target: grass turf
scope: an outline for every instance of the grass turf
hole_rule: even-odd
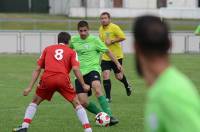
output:
[[[77,24],[79,20],[82,20],[86,18],[70,18],[63,15],[56,15],[27,13],[0,13],[0,19],[11,19],[15,20],[16,18],[16,21],[12,21],[8,20],[6,21],[0,21],[0,30],[77,30]],[[199,20],[191,19],[166,19],[166,20],[169,24],[172,30],[174,31],[178,30],[179,31],[186,31],[184,30],[190,31],[194,31],[199,24]],[[112,22],[113,22],[119,25],[122,29],[127,31],[131,31],[132,23],[133,19],[131,18],[112,18]],[[87,18],[87,20],[89,20],[90,29],[93,30],[98,30],[100,24],[99,22],[99,18],[97,17],[95,18]],[[60,20],[56,22],[53,22],[55,21],[50,22],[47,20]],[[30,19],[32,20],[25,21],[21,21],[19,20],[23,20]],[[40,20],[45,20],[42,22],[38,20]],[[75,20],[76,21],[71,21],[71,20]]]
[[[31,77],[32,71],[36,64],[36,60],[39,55],[27,54],[23,55],[11,54],[0,54],[0,61],[1,59],[0,68],[0,91],[0,132],[7,132],[11,131],[13,127],[20,125],[23,119],[25,109],[31,100],[33,95],[34,91],[27,97],[23,97],[22,94],[23,89],[27,86]],[[137,77],[134,68],[132,60],[133,60],[132,55],[126,55],[126,58],[124,60],[124,67],[126,75],[129,81],[135,89],[134,95],[127,97],[123,88],[122,84],[118,81],[114,79],[112,74],[112,94],[113,102],[111,103],[111,107],[115,116],[120,119],[120,123],[116,126],[105,128],[100,128],[96,126],[94,122],[94,115],[88,113],[90,121],[95,132],[142,132],[143,130],[143,121],[144,117],[143,115],[145,100],[145,95],[146,93],[144,81]],[[83,130],[70,103],[66,103],[60,95],[56,93],[51,102],[44,101],[39,107],[36,115],[31,125],[29,132],[79,132]],[[199,82],[200,74],[199,75],[200,67],[200,54],[181,54],[179,55],[171,55],[172,63],[176,66],[192,80],[196,86],[200,89],[200,80]],[[96,100],[93,96],[90,100]]]

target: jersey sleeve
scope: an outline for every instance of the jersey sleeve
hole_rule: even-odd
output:
[[[72,67],[75,66],[80,66],[80,62],[79,62],[77,53],[74,51],[72,54],[71,59],[70,59]]]
[[[97,46],[97,51],[99,52],[103,52],[104,53],[108,51],[108,49],[106,45],[104,45],[106,44],[102,42],[98,36],[95,41],[95,42]]]
[[[73,45],[73,41],[72,39],[69,43],[69,47],[72,49],[74,49]]]
[[[41,68],[45,68],[45,60],[46,52],[46,48],[45,48],[37,62],[37,63]]]
[[[124,33],[119,26],[116,25],[114,28],[114,35],[120,38],[124,38],[125,39],[126,38]]]

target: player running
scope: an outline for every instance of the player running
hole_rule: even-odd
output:
[[[140,76],[143,77],[147,84],[150,88],[148,92],[146,107],[145,124],[145,132],[200,132],[200,100],[199,95],[197,90],[190,80],[173,66],[171,66],[169,58],[169,51],[171,47],[171,43],[169,35],[168,28],[165,22],[161,21],[159,17],[151,16],[142,16],[137,18],[135,23],[133,27],[135,41],[134,44],[137,71]]]
[[[112,113],[108,103],[101,89],[100,74],[101,70],[100,63],[100,59],[101,53],[107,53],[112,60],[120,71],[122,68],[119,62],[117,61],[109,50],[101,40],[97,37],[89,34],[89,26],[87,22],[85,21],[80,21],[78,24],[78,29],[79,35],[72,37],[71,43],[70,46],[72,48],[77,52],[79,60],[80,60],[80,67],[81,73],[85,76],[83,76],[85,83],[91,86],[91,87],[95,92],[95,94],[101,107],[103,111],[110,115],[111,119],[110,125],[114,125],[118,123],[118,120],[112,116]],[[86,109],[92,113],[96,114],[100,112],[102,111],[92,102],[89,102],[88,99],[88,95],[89,97],[92,93],[91,88],[88,93],[84,92],[84,90],[79,80],[76,79],[75,82],[76,91],[78,95],[79,99],[81,103]]]
[[[42,69],[44,69],[39,85],[36,90],[36,93],[32,101],[27,108],[25,114],[24,120],[21,126],[13,129],[13,132],[27,132],[27,131],[32,120],[40,103],[46,100],[50,101],[53,95],[56,91],[60,93],[64,98],[72,104],[75,109],[77,115],[83,126],[84,130],[84,132],[92,132],[85,109],[82,107],[80,103],[76,94],[75,90],[71,84],[69,73],[70,73],[71,69],[73,69],[75,75],[79,81],[84,91],[88,91],[89,87],[84,81],[79,69],[79,61],[78,61],[76,52],[75,52],[67,46],[66,46],[68,43],[70,39],[70,35],[69,34],[65,32],[61,32],[58,36],[58,44],[46,47],[43,52],[41,56],[37,61],[38,65],[36,69],[34,71],[29,86],[24,90],[23,95],[26,96],[30,93],[36,81],[40,74]]]
[[[123,53],[122,48],[120,43],[125,40],[125,35],[123,31],[121,30],[119,26],[113,23],[111,23],[111,18],[109,13],[108,12],[104,12],[100,15],[100,19],[101,25],[99,29],[99,35],[101,39],[107,46],[116,57],[121,65],[122,65],[123,57]],[[115,74],[115,78],[119,80],[119,81],[123,83],[126,91],[127,96],[130,96],[132,91],[132,89],[127,80],[126,77],[122,71],[118,70],[117,66],[111,60],[107,54],[103,54],[101,64],[101,66],[103,74],[103,83],[106,96],[108,102],[111,102],[111,86],[110,73],[112,69]]]

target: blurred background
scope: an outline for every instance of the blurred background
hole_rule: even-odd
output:
[[[126,45],[123,45],[124,51],[128,53],[132,52],[130,47],[132,42],[131,33],[132,24],[135,17],[144,14],[152,14],[158,16],[169,23],[172,33],[172,37],[174,44],[172,51],[174,53],[199,53],[200,51],[199,37],[194,35],[194,31],[199,24],[200,16],[200,0],[0,0],[0,43],[10,42],[10,44],[0,46],[0,52],[25,53],[39,53],[48,45],[56,42],[56,34],[60,31],[68,31],[75,35],[77,22],[83,19],[88,21],[90,25],[90,30],[92,30],[94,34],[98,35],[99,21],[99,16],[101,12],[106,11],[110,13],[112,17],[112,22],[117,24],[125,31],[127,36]]]

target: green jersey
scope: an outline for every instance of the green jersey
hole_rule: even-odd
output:
[[[200,26],[199,24],[195,31],[196,36],[197,35],[200,35]]]
[[[80,62],[80,69],[82,74],[85,75],[90,72],[92,71],[96,71],[100,73],[101,71],[100,62],[100,58],[101,54],[107,52],[108,50],[108,49],[104,43],[99,39],[100,38],[92,35],[89,35],[86,39],[82,39],[81,40],[80,35],[76,35],[78,36],[73,36],[70,43],[70,47],[76,51],[78,55],[78,58]]]
[[[197,90],[189,80],[189,79],[182,74],[174,68],[173,67],[169,67],[161,74],[157,80],[149,90],[147,98],[147,100],[145,118],[145,132],[200,132],[200,99]]]

